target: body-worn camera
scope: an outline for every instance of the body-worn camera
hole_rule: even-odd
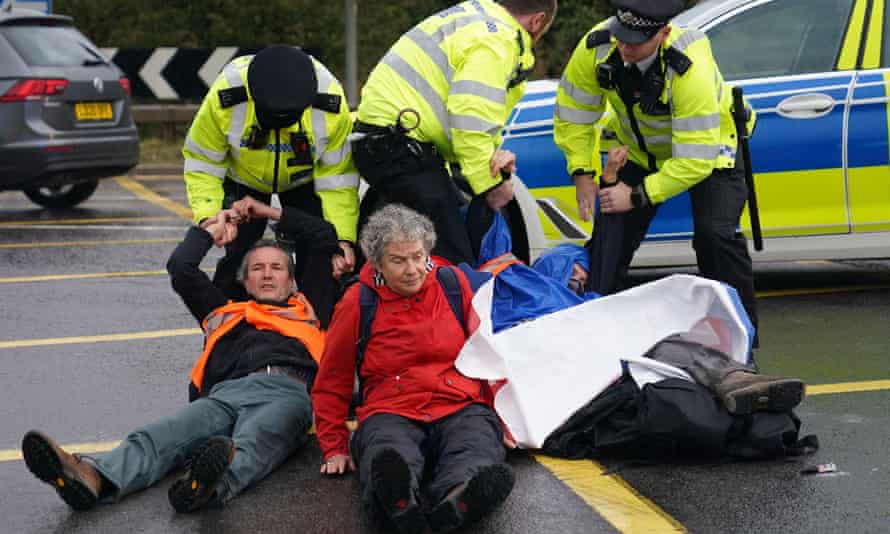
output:
[[[313,164],[312,152],[308,137],[304,131],[292,132],[290,135],[290,143],[293,151],[294,157],[287,160],[287,166],[291,167],[298,166],[305,166]]]

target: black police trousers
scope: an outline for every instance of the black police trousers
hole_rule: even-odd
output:
[[[696,255],[699,274],[704,277],[724,282],[736,289],[743,305],[756,331],[758,323],[752,261],[748,252],[746,238],[737,228],[747,197],[747,190],[742,162],[738,160],[734,169],[715,169],[710,176],[689,190],[692,205],[694,228],[693,245]],[[603,294],[610,294],[625,289],[627,271],[634,254],[639,247],[658,208],[657,204],[619,214],[604,214],[597,212],[594,230],[604,227],[600,222],[604,216],[619,221],[618,227],[609,229],[623,234],[619,247],[603,247],[605,240],[592,238],[586,245],[590,254],[592,269],[590,279],[594,283],[588,288]],[[639,185],[650,172],[629,160],[619,172],[619,180],[632,187]],[[617,254],[617,269],[612,273],[593,273],[597,258],[602,254]]]
[[[383,511],[378,509],[371,484],[371,466],[373,458],[385,449],[393,449],[405,460],[412,474],[412,484],[419,502],[426,502],[430,507],[438,504],[452,488],[468,481],[482,468],[504,462],[506,457],[503,441],[503,429],[497,416],[488,406],[472,404],[446,417],[430,422],[417,421],[394,414],[380,413],[372,415],[360,423],[351,440],[351,452],[357,467],[363,505],[372,518],[382,518]]]
[[[446,167],[446,163],[431,144],[419,142],[405,135],[387,132],[381,127],[359,124],[355,130],[369,134],[353,143],[353,157],[358,171],[370,186],[373,194],[379,195],[380,204],[399,203],[420,212],[431,219],[437,235],[437,241],[432,253],[445,258],[455,264],[464,262],[474,266],[475,262],[469,234],[461,211],[463,200]],[[361,219],[366,219],[367,213]]]
[[[330,255],[317,253],[308,241],[297,241],[293,243],[295,262],[295,278],[299,289],[312,305],[322,328],[327,327],[340,292],[339,283],[334,279]],[[239,225],[236,239],[226,246],[226,254],[218,261],[213,282],[228,298],[237,301],[247,299],[245,288],[237,279],[237,273],[248,250],[263,236],[268,223],[268,219],[256,219]],[[313,182],[309,183],[279,194],[279,200],[282,206],[293,207],[314,216],[322,218],[321,202],[315,194]],[[260,192],[226,178],[224,182],[225,193],[223,206],[226,210],[236,201],[248,196],[267,204],[271,202],[271,194]]]

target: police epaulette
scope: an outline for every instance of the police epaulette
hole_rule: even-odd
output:
[[[588,49],[592,49],[600,45],[610,42],[611,38],[611,32],[607,30],[604,29],[600,30],[594,31],[588,34],[586,41],[586,46]]]
[[[679,74],[681,75],[685,74],[692,65],[692,60],[684,53],[672,47],[665,49],[663,56],[666,64]]]
[[[218,93],[221,107],[225,109],[247,101],[248,97],[246,87],[242,86],[219,90]]]
[[[324,93],[318,93],[315,98],[312,104],[312,107],[331,113],[335,113],[339,112],[341,104],[341,96],[336,94]]]

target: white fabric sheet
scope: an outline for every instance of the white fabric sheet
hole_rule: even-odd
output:
[[[674,334],[719,349],[744,364],[747,360],[749,342],[747,331],[736,307],[737,297],[721,283],[689,275],[674,275],[669,277],[534,319],[494,334],[492,330],[491,311],[494,282],[489,280],[474,296],[473,305],[480,318],[480,326],[467,341],[456,362],[457,368],[467,376],[491,380],[507,379],[508,383],[495,396],[495,408],[522,447],[539,448],[550,433],[621,375],[623,361],[639,385],[669,377],[691,378],[680,369],[641,357],[658,342]]]

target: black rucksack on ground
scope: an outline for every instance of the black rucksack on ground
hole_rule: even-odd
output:
[[[800,421],[793,412],[757,412],[746,415],[729,414],[719,400],[706,388],[694,382],[671,378],[648,384],[640,389],[629,375],[625,374],[622,378],[576,412],[546,439],[542,449],[546,454],[574,459],[610,456],[643,460],[656,460],[728,456],[744,459],[760,459],[811,453],[818,449],[818,440],[813,435],[798,439]]]

